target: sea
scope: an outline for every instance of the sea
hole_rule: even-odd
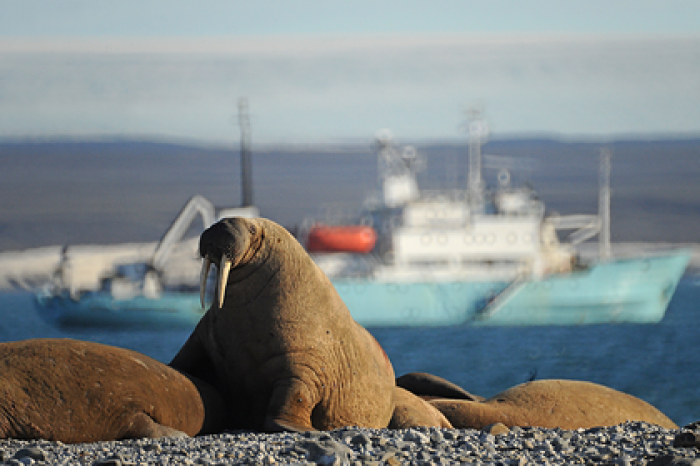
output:
[[[392,362],[397,375],[413,372],[429,372],[453,381],[472,393],[488,397],[528,380],[557,378],[589,381],[605,385],[636,396],[653,404],[681,426],[700,420],[700,352],[698,348],[700,335],[700,274],[686,274],[680,283],[663,320],[656,324],[617,324],[568,326],[503,327],[375,328],[369,329],[384,348]],[[189,336],[189,329],[166,329],[60,328],[43,321],[35,307],[31,292],[0,292],[0,342],[46,337],[82,339],[132,349],[165,363],[169,362]]]

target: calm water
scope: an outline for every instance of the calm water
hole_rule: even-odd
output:
[[[454,381],[473,393],[490,396],[532,377],[577,379],[600,383],[637,396],[655,405],[680,425],[700,420],[700,352],[697,347],[700,336],[700,275],[683,278],[663,322],[653,325],[606,325],[562,327],[492,328],[451,327],[447,328],[379,328],[371,330],[387,352],[398,375],[414,371],[430,372]],[[167,363],[189,336],[188,330],[171,330],[159,331],[125,330],[59,329],[42,321],[33,307],[31,295],[24,293],[0,293],[0,342],[42,337],[64,337],[95,341],[136,350]]]

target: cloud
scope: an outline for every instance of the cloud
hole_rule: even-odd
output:
[[[250,102],[256,140],[306,140],[369,137],[377,127],[393,127],[395,134],[407,137],[454,137],[466,106],[482,101],[498,132],[542,131],[576,133],[700,131],[700,83],[700,37],[642,37],[445,35],[441,36],[308,37],[118,40],[0,41],[0,136],[48,134],[143,133],[229,141],[235,137],[234,122],[236,100],[244,95]]]

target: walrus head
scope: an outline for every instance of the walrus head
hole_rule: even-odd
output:
[[[218,294],[217,299],[218,307],[222,306],[229,274],[231,268],[249,260],[258,250],[264,237],[263,228],[253,219],[235,218],[226,218],[213,225],[204,231],[200,237],[199,248],[200,256],[204,259],[200,277],[200,298],[202,307],[205,307],[204,301],[206,282],[212,263],[218,264]]]

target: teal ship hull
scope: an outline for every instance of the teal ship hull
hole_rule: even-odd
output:
[[[690,258],[686,250],[641,258],[611,260],[598,263],[584,270],[549,276],[540,280],[504,282],[476,281],[412,282],[384,282],[366,278],[333,278],[334,286],[357,322],[366,327],[446,326],[459,325],[494,326],[569,325],[622,323],[656,323],[662,319]],[[108,327],[193,328],[204,313],[197,292],[166,292],[155,300],[140,296],[119,300],[104,292],[88,292],[75,299],[64,293],[57,295],[37,295],[36,306],[44,320],[59,326]]]
[[[156,299],[139,296],[127,299],[116,299],[110,293],[98,292],[87,292],[75,299],[65,292],[60,294],[39,294],[35,296],[35,304],[40,315],[45,321],[60,327],[121,327],[156,328],[160,329],[171,328],[193,329],[206,310],[201,307],[199,294],[194,292],[164,292]]]
[[[686,250],[672,253],[641,258],[610,260],[598,263],[584,270],[549,276],[540,280],[505,282],[472,281],[391,283],[359,278],[334,279],[333,283],[356,321],[365,326],[423,326],[478,325],[520,326],[531,325],[570,325],[616,323],[654,323],[661,321],[691,256]]]

